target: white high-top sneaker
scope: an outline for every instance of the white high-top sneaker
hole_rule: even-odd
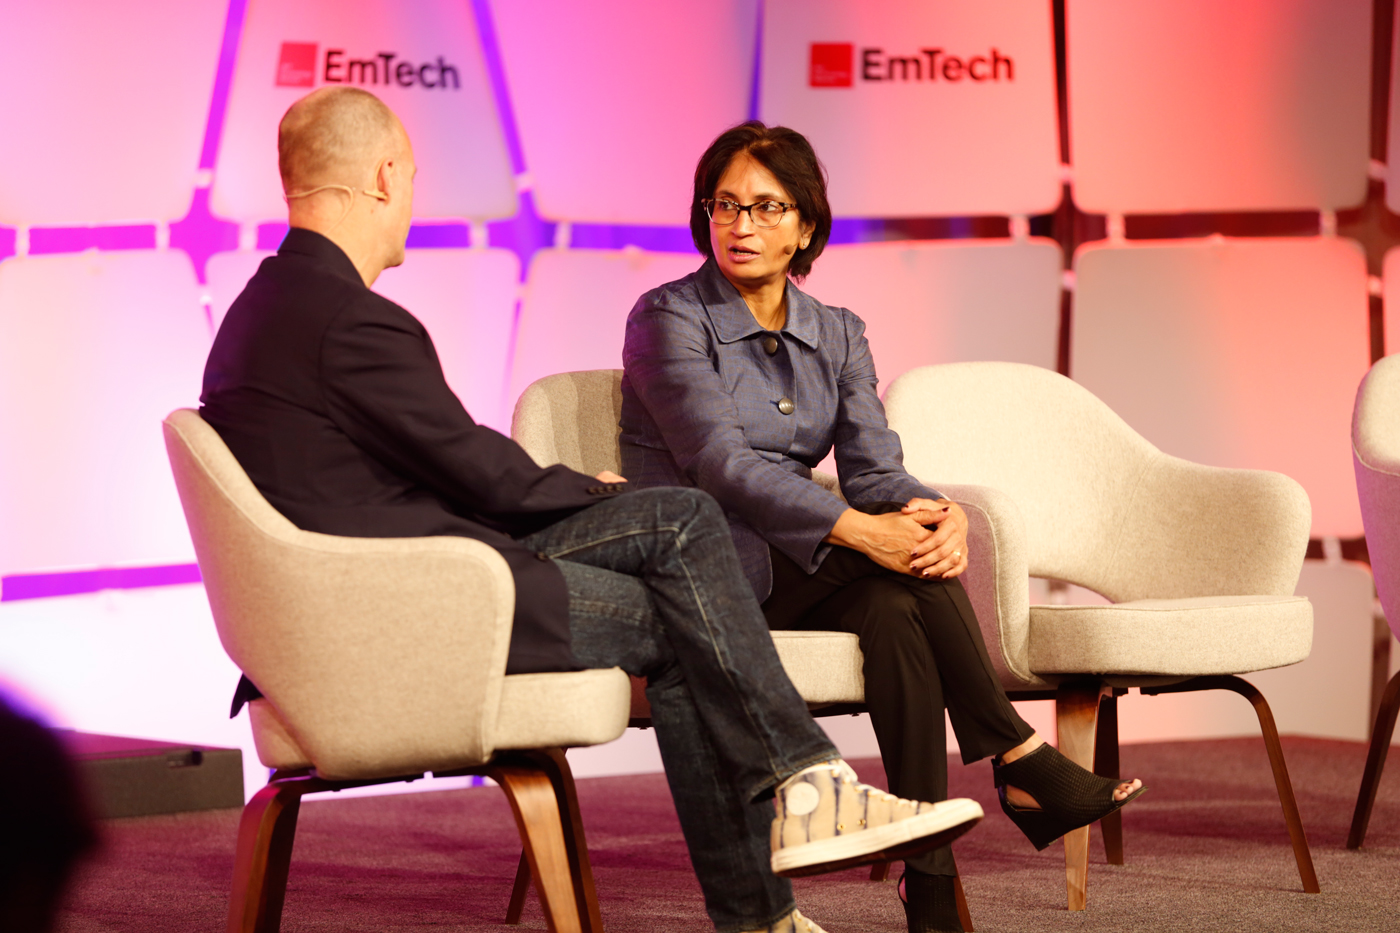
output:
[[[872,862],[897,860],[946,844],[971,829],[984,816],[980,804],[966,797],[933,803],[906,800],[859,782],[853,770],[842,760],[807,768],[778,786],[775,799],[777,815],[772,824],[772,869],[776,875],[791,877],[834,871]]]

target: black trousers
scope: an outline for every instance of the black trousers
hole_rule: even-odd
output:
[[[864,657],[865,694],[891,792],[902,797],[936,802],[947,798],[947,762],[944,708],[948,711],[965,764],[1010,750],[1035,734],[1006,698],[989,657],[973,608],[960,581],[920,578],[887,570],[860,552],[836,545],[815,573],[810,575],[782,552],[770,547],[774,588],[762,606],[770,629],[834,630],[857,634]],[[930,874],[956,874],[951,848],[946,846],[907,860],[908,867]]]

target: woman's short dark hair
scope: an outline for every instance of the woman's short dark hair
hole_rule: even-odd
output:
[[[713,258],[709,220],[702,202],[713,197],[720,178],[736,155],[746,152],[768,170],[790,194],[798,206],[799,220],[813,223],[815,228],[807,247],[794,253],[788,273],[799,282],[807,275],[828,241],[832,225],[832,216],[826,193],[826,172],[807,139],[795,130],[781,126],[769,127],[758,121],[749,121],[729,129],[716,138],[701,157],[695,171],[690,223],[693,240],[698,250],[708,258]]]

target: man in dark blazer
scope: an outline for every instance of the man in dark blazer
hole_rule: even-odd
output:
[[[791,886],[772,869],[804,872],[874,860],[893,846],[932,847],[975,823],[981,808],[900,802],[855,780],[782,671],[762,616],[738,564],[723,514],[708,494],[690,489],[628,491],[623,478],[607,472],[593,478],[558,465],[542,469],[513,441],[473,421],[446,384],[428,332],[411,314],[369,289],[382,270],[403,262],[416,167],[407,134],[389,109],[367,91],[341,87],[317,90],[292,106],[279,127],[279,159],[292,227],[276,255],[264,261],[223,321],[206,366],[202,412],[270,503],[302,529],[345,536],[386,537],[460,535],[484,541],[503,554],[516,580],[516,604],[507,673],[618,666],[647,680],[657,738],[691,855],[716,927],[726,931],[817,930],[794,909]],[[857,822],[837,800],[857,800],[864,816]]]

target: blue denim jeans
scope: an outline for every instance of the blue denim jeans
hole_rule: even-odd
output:
[[[838,757],[838,752],[812,718],[781,667],[763,616],[739,564],[722,510],[707,493],[673,486],[632,492],[599,503],[521,541],[559,564],[570,593],[570,625],[575,656],[587,667],[616,667],[645,678],[659,748],[686,842],[712,920],[721,933],[764,928],[794,909],[792,888],[770,870],[771,790],[806,766]]]

